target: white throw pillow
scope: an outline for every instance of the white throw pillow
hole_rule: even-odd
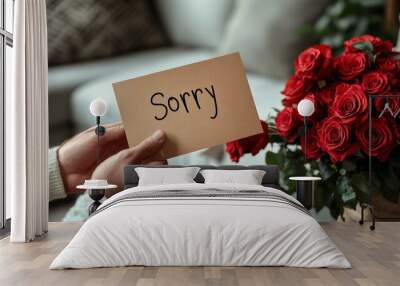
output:
[[[298,53],[306,47],[308,41],[300,33],[300,29],[304,24],[313,22],[320,14],[329,2],[329,0],[239,0],[232,15],[227,24],[225,33],[219,48],[219,52],[223,54],[230,52],[234,52],[239,51],[245,66],[247,70],[260,73],[275,78],[284,79],[292,73],[292,65],[294,60]]]
[[[167,168],[169,167],[161,168],[156,168],[137,167],[135,170],[139,177],[138,185],[141,186],[154,185],[177,184],[191,183],[195,183],[194,179],[198,173],[200,169],[199,167]]]
[[[261,170],[203,170],[199,173],[204,177],[206,184],[211,183],[229,183],[240,184],[257,185],[261,185],[264,176],[266,172]]]
[[[187,46],[206,47],[216,48],[221,40],[228,19],[232,11],[233,0],[197,0],[193,1],[187,0],[157,0],[157,7],[169,36],[174,44]]]

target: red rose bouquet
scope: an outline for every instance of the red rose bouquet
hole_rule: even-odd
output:
[[[370,35],[363,35],[344,42],[344,53],[334,56],[329,45],[315,45],[301,52],[294,63],[294,74],[287,82],[283,90],[283,107],[269,123],[269,132],[279,134],[279,139],[270,140],[279,144],[280,148],[277,152],[268,151],[266,157],[267,163],[280,165],[283,179],[283,186],[290,194],[295,189],[287,179],[292,175],[318,175],[324,177],[323,186],[324,194],[320,200],[318,209],[327,204],[335,218],[343,212],[343,206],[355,207],[356,203],[366,201],[368,194],[368,113],[369,95],[400,94],[400,54],[392,51],[392,43]],[[371,146],[374,168],[374,184],[388,200],[398,202],[400,189],[400,98],[374,98],[372,109],[373,128]],[[264,134],[227,143],[227,151],[236,163],[244,153],[256,154],[267,145],[268,127],[263,122]],[[297,104],[304,98],[312,100],[316,110],[310,118],[307,128],[307,149],[305,147],[303,118],[297,113]],[[387,103],[396,117],[389,113],[379,116]]]

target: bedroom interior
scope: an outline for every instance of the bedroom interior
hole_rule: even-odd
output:
[[[400,266],[400,2],[396,0],[218,0],[20,0],[0,0],[0,119],[0,285],[296,285],[398,285]]]

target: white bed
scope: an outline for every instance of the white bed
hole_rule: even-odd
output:
[[[277,189],[261,186],[233,184],[192,184],[181,184],[133,187],[122,192],[105,201],[94,215],[88,219],[68,245],[51,264],[50,269],[106,267],[135,265],[158,266],[276,266],[350,268],[350,263],[330,239],[317,222],[304,210],[294,198]],[[147,196],[145,191],[149,194],[176,193],[172,196]],[[224,192],[231,195],[223,196],[213,195],[217,192]],[[203,196],[191,196],[190,193],[199,193]],[[261,195],[252,196],[253,192]]]

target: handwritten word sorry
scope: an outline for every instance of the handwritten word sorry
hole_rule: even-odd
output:
[[[172,96],[167,97],[161,92],[157,92],[152,95],[150,99],[150,103],[155,106],[159,109],[159,112],[153,117],[157,120],[162,120],[167,117],[169,111],[176,112],[183,108],[187,112],[185,113],[190,113],[191,107],[189,107],[194,105],[189,103],[194,102],[196,105],[198,110],[201,110],[201,107],[199,99],[201,97],[206,97],[213,101],[214,111],[210,116],[211,119],[215,119],[218,114],[218,109],[216,95],[213,84],[210,87],[198,88],[181,93],[178,97]]]

